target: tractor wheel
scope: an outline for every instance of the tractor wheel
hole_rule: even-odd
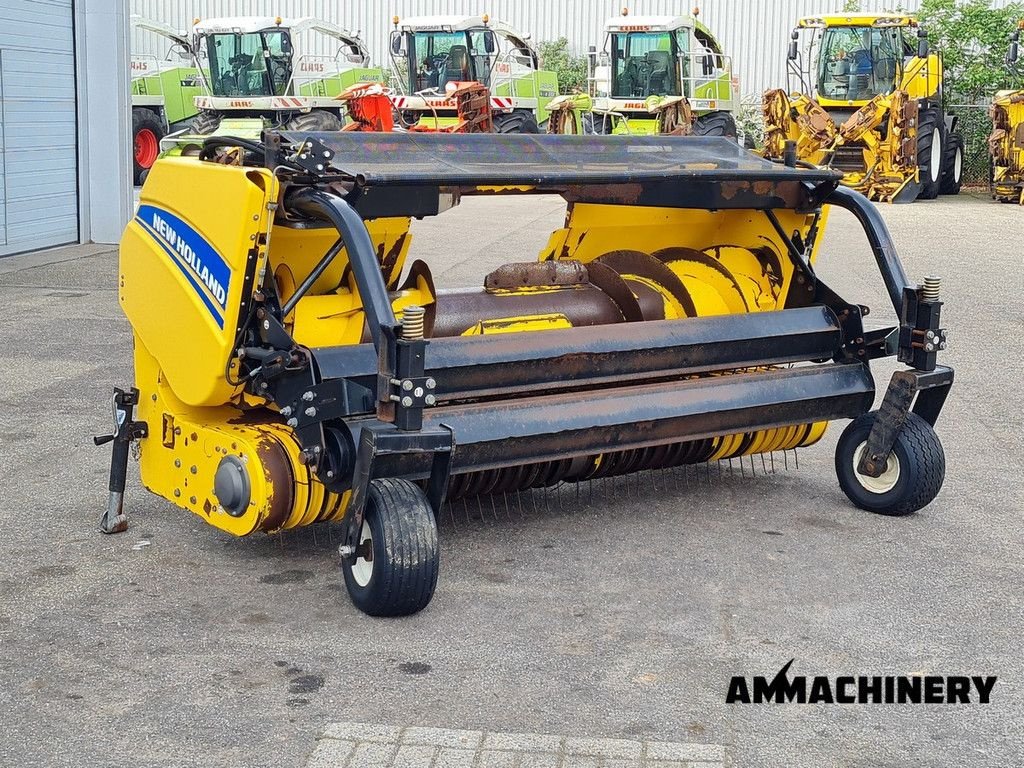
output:
[[[493,115],[494,132],[502,134],[516,133],[529,134],[536,134],[540,132],[538,124],[534,116],[529,111],[517,110],[512,113]]]
[[[191,130],[193,134],[204,135],[213,133],[219,127],[221,120],[221,115],[215,112],[209,111],[201,111],[196,115],[191,124]]]
[[[693,134],[700,136],[721,136],[737,140],[738,131],[734,118],[730,113],[721,111],[714,111],[698,117],[694,125]]]
[[[596,115],[591,112],[583,113],[582,122],[582,127],[584,135],[603,135],[612,133],[612,126],[610,118],[606,115]]]
[[[160,140],[164,135],[164,126],[158,114],[150,109],[138,108],[132,110],[133,128],[133,149],[134,183],[137,187],[143,183],[145,176],[156,160],[160,151]]]
[[[877,414],[874,410],[859,417],[849,424],[840,437],[837,445],[835,459],[836,470],[840,485],[848,497],[856,506],[874,513],[891,516],[906,516],[922,508],[935,498],[943,484],[945,469],[944,453],[938,437],[933,428],[917,414],[910,412],[897,436],[884,473],[876,478],[858,472],[857,467],[867,444],[867,439]]]
[[[301,132],[334,131],[339,131],[342,127],[342,122],[336,115],[325,110],[314,109],[307,113],[298,114],[289,120],[286,126],[286,130]]]
[[[439,551],[437,529],[433,511],[421,489],[410,481],[399,479],[376,479],[370,482],[365,513],[356,556],[343,559],[343,571],[347,589],[354,604],[362,611],[373,616],[400,616],[414,614],[427,606],[435,590],[439,567]]]
[[[917,153],[921,189],[917,199],[930,200],[938,198],[942,181],[943,147],[943,126],[940,114],[936,109],[924,109],[919,114],[917,139],[918,155]]]
[[[944,195],[954,195],[959,194],[962,185],[964,157],[964,138],[958,134],[950,134],[947,138],[940,193]]]

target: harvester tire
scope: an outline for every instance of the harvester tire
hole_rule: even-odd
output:
[[[934,430],[924,419],[912,412],[908,414],[898,434],[884,472],[878,479],[859,473],[857,467],[878,412],[873,411],[859,417],[849,424],[840,437],[836,448],[835,465],[840,486],[854,504],[864,510],[888,516],[907,516],[931,503],[942,487],[945,471],[945,457],[940,441]]]
[[[301,132],[332,131],[340,131],[342,127],[342,121],[333,113],[323,110],[314,109],[307,113],[297,115],[287,122],[287,130]]]
[[[215,112],[209,111],[200,111],[194,118],[191,124],[191,131],[195,134],[202,135],[211,134],[219,127],[221,120],[221,115]]]
[[[586,135],[601,135],[610,134],[612,131],[611,119],[606,115],[596,115],[590,112],[583,114],[582,121],[583,133]]]
[[[944,158],[942,136],[943,124],[939,112],[935,109],[925,109],[920,112],[918,122],[917,153],[921,188],[917,199],[932,200],[938,197],[942,182],[942,162]]]
[[[531,113],[525,111],[517,110],[507,114],[493,115],[494,132],[502,134],[516,133],[531,134],[538,134],[540,131],[539,126],[535,118]]]
[[[433,511],[422,490],[410,481],[399,479],[376,479],[370,482],[359,546],[369,546],[373,555],[369,559],[360,556],[345,558],[343,562],[344,577],[350,597],[358,609],[372,616],[400,616],[414,614],[427,606],[435,590],[439,567],[439,551],[437,529]]]
[[[721,111],[714,111],[698,117],[693,128],[693,134],[700,136],[720,136],[737,140],[738,133],[735,120],[730,113]]]
[[[940,194],[945,195],[954,195],[959,194],[962,184],[964,160],[964,138],[958,134],[949,134],[946,143]]]
[[[163,123],[158,114],[152,110],[143,108],[136,108],[132,110],[133,134],[133,173],[134,183],[137,187],[143,183],[148,172],[159,155],[159,141],[165,135]]]

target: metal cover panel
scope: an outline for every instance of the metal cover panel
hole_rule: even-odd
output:
[[[441,134],[333,132],[309,134],[289,133],[283,134],[294,141],[311,134],[336,153],[331,165],[356,179],[361,186],[436,185],[460,186],[517,185],[552,186],[579,184],[726,182],[805,182],[809,184],[837,183],[842,174],[826,169],[789,168],[764,159],[738,146],[735,142],[721,137],[603,136],[575,136],[504,134]]]

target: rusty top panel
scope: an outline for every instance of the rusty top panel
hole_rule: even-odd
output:
[[[650,182],[685,185],[695,182],[726,183],[730,182],[759,183],[802,182],[813,186],[838,184],[842,174],[828,169],[790,168],[764,159],[722,137],[524,135],[520,134],[439,134],[328,132],[315,134],[283,133],[284,138],[293,142],[312,134],[336,153],[331,165],[354,180],[359,187],[418,186],[466,187],[511,185],[553,188],[574,185],[643,184]]]

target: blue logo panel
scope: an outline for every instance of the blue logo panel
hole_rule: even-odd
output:
[[[193,227],[177,216],[163,209],[150,205],[140,205],[135,219],[162,248],[171,260],[182,272],[213,316],[219,327],[223,328],[223,316],[230,288],[231,270],[210,244]]]

